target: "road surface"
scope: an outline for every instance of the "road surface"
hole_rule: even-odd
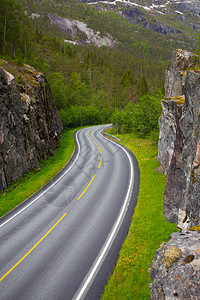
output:
[[[109,140],[100,133],[104,126],[100,126],[80,130],[75,134],[76,150],[69,164],[49,183],[37,193],[0,220],[0,300],[30,300],[34,299],[51,300],[100,299],[104,287],[116,261],[121,247],[128,230],[136,202],[139,186],[139,169],[134,155],[118,144]]]

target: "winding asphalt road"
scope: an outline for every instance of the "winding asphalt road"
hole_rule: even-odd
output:
[[[121,247],[128,230],[136,202],[139,186],[139,171],[137,162],[133,154],[118,144],[109,140],[100,133],[104,126],[100,126],[80,130],[75,134],[76,150],[69,164],[49,183],[41,190],[0,220],[0,300],[35,300],[90,299],[100,299],[104,287],[116,261]]]

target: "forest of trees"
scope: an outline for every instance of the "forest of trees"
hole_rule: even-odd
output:
[[[21,56],[21,53],[25,57],[27,53],[27,48],[26,50],[28,39],[28,30],[29,24],[28,19],[25,15],[23,10],[22,10],[20,5],[16,4],[13,0],[1,0],[0,19],[0,54],[3,56]]]
[[[142,34],[138,36],[132,25],[115,13],[111,12],[106,13],[73,1],[44,0],[40,2],[29,0],[2,0],[0,14],[0,54],[3,59],[13,60],[17,63],[27,63],[44,72],[50,85],[55,103],[60,113],[60,117],[66,129],[78,126],[93,125],[111,122],[116,126],[118,132],[136,131],[143,135],[149,135],[153,132],[158,131],[158,117],[161,111],[160,99],[162,98],[164,74],[172,49],[168,47],[166,41],[154,33],[150,35],[146,29],[140,29]],[[88,26],[97,30],[101,27],[103,33],[109,32],[118,42],[114,47],[97,47],[90,45],[74,45],[65,43],[63,35],[49,23],[47,13],[56,13],[84,21],[87,15]],[[30,18],[30,13],[40,11],[41,17],[38,21]],[[64,4],[65,10],[63,8],[59,3]]]

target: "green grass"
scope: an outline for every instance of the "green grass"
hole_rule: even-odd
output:
[[[148,285],[150,282],[150,277],[148,273],[148,269],[156,251],[163,242],[169,240],[169,234],[176,231],[176,226],[167,222],[163,216],[162,210],[163,208],[163,196],[165,185],[165,179],[163,175],[154,170],[158,167],[157,156],[157,145],[150,140],[138,138],[131,134],[119,135],[121,143],[131,150],[136,156],[139,163],[141,176],[140,181],[140,190],[137,204],[128,235],[123,246],[116,266],[103,295],[102,299],[118,300],[129,299],[150,299],[150,295]],[[7,190],[0,193],[0,217],[29,197],[55,176],[69,160],[74,150],[75,145],[74,136],[75,129],[63,133],[62,136],[60,146],[57,150],[56,155],[40,163],[41,171],[35,170],[26,174],[19,180],[11,184]]]
[[[138,138],[131,134],[119,135],[121,143],[131,150],[135,155],[139,163],[140,171],[140,188],[137,205],[134,213],[128,235],[122,247],[117,264],[109,281],[101,300],[113,300],[136,299],[140,300],[145,299],[150,299],[150,292],[148,286],[150,282],[150,277],[148,271],[151,262],[157,250],[163,242],[169,241],[169,234],[177,230],[175,224],[168,223],[163,216],[163,195],[166,182],[165,178],[162,174],[155,171],[158,166],[157,155],[157,146],[152,140]]]
[[[9,185],[8,190],[0,192],[0,217],[5,214],[35,193],[36,192],[56,175],[67,163],[70,159],[73,153],[75,148],[74,133],[77,129],[72,129],[66,132],[63,132],[60,141],[60,146],[57,150],[54,156],[49,157],[47,160],[41,162],[39,170],[37,168],[31,172],[27,173],[20,180],[16,181]]]

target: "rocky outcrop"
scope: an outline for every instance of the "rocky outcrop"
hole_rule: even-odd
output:
[[[120,15],[128,20],[130,24],[135,25],[139,24],[145,28],[156,32],[163,35],[181,33],[181,31],[172,27],[168,26],[166,26],[156,18],[152,21],[154,22],[149,22],[145,16],[139,9],[135,8],[130,8],[127,10],[123,10],[119,12]]]
[[[112,47],[116,42],[108,32],[105,36],[101,37],[100,35],[101,35],[99,31],[97,32],[90,28],[84,23],[77,20],[72,20],[64,18],[62,18],[58,16],[50,14],[48,14],[48,16],[51,22],[51,24],[55,25],[58,29],[67,34],[73,37],[78,37],[80,34],[82,37],[81,42],[80,40],[78,41],[77,39],[76,43],[83,44],[93,44],[98,47],[107,46]]]
[[[200,184],[199,151],[199,147],[200,140],[199,136],[200,128],[199,120],[200,104],[199,100],[200,96],[200,73],[197,71],[190,70],[196,63],[196,56],[192,53],[185,51],[177,50],[174,55],[170,65],[166,72],[165,91],[165,98],[162,102],[163,111],[159,122],[160,126],[160,132],[158,150],[158,156],[161,168],[167,176],[167,182],[164,197],[164,214],[167,220],[171,222],[177,223],[180,228],[186,228],[199,222],[200,214],[200,204],[199,200]],[[185,100],[185,104],[176,104],[175,99],[170,99],[175,96],[184,96]]]
[[[173,233],[169,242],[162,245],[162,246],[157,252],[150,266],[149,270],[152,282],[150,285],[151,295],[151,299],[156,300],[161,300],[168,299],[172,300],[179,299],[190,299],[197,300],[199,299],[200,283],[199,279],[200,277],[200,231],[189,231],[185,233]]]
[[[182,10],[180,11],[185,11],[194,13],[194,15],[196,15],[200,16],[200,5],[199,1],[193,0],[188,1],[184,0],[186,1],[177,1],[175,2],[175,6],[176,8]]]
[[[167,181],[164,196],[164,215],[168,221],[176,223],[182,232],[172,234],[169,242],[163,244],[156,254],[149,270],[151,278],[150,291],[151,289],[151,299],[199,299],[200,284],[199,280],[200,276],[200,224],[200,183],[200,81],[200,71],[192,70],[196,66],[197,56],[192,53],[178,49],[174,54],[173,58],[166,72],[165,85],[165,98],[162,102],[162,115],[159,121],[160,129],[158,158],[161,165],[160,169],[167,175]]]
[[[58,112],[55,107],[49,86],[43,74],[37,72],[27,65],[22,67],[17,67],[12,66],[13,72],[17,74],[17,80],[8,72],[4,69],[0,69],[0,152],[0,190],[6,189],[11,182],[20,178],[25,173],[35,168],[38,164],[40,160],[45,158],[55,150],[55,145],[58,141],[58,137],[62,129],[62,125],[59,119]],[[8,63],[3,62],[4,67],[11,67]]]
[[[126,0],[112,0],[108,1],[96,0],[76,0],[80,2],[88,3],[90,5],[94,5],[98,9],[102,10],[107,10],[108,3],[110,7],[109,10],[113,10],[123,17],[127,19],[129,23],[135,25],[137,24],[152,31],[156,32],[163,35],[168,35],[172,36],[175,35],[179,42],[182,40],[182,36],[185,35],[185,28],[191,28],[196,31],[200,29],[200,23],[199,19],[200,15],[200,5],[199,1],[193,0],[151,0],[136,0],[132,1]],[[175,27],[169,26],[169,21]],[[102,4],[104,6],[102,9]]]

